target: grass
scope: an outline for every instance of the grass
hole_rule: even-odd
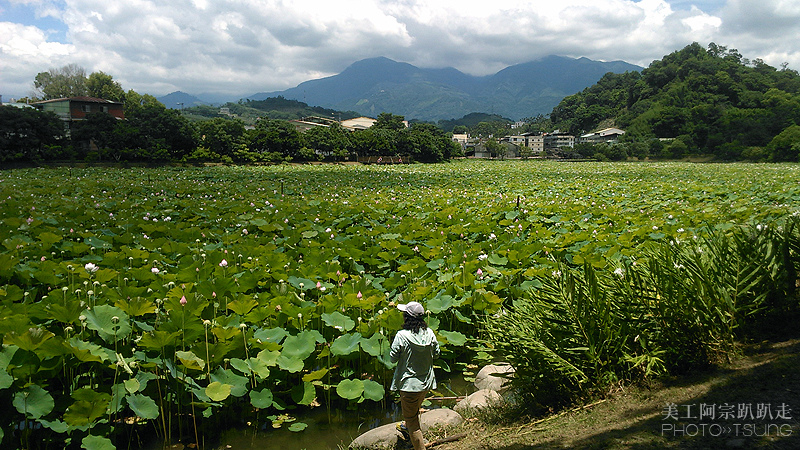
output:
[[[666,378],[643,385],[620,388],[598,401],[543,418],[503,425],[489,425],[484,421],[471,420],[457,430],[449,430],[450,434],[466,432],[468,436],[458,441],[437,446],[439,450],[464,450],[468,449],[507,450],[573,448],[596,449],[680,449],[735,448],[786,449],[800,448],[800,338],[790,340],[770,341],[742,346],[740,355],[729,363],[719,365],[710,370],[677,378]],[[789,419],[758,420],[730,419],[693,419],[677,422],[665,418],[665,406],[670,403],[678,404],[681,414],[685,414],[685,405],[695,405],[692,411],[696,413],[700,404],[715,405],[752,405],[754,414],[758,404],[768,404],[774,416],[780,404],[789,405]],[[690,425],[685,429],[695,436],[681,436],[661,427],[677,424]],[[706,423],[706,431],[695,431],[694,425]],[[756,424],[753,429],[744,424]]]

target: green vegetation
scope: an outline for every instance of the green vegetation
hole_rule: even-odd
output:
[[[219,107],[207,105],[183,108],[182,113],[192,121],[200,121],[220,117],[230,118],[219,113],[221,107],[228,108],[229,113],[249,125],[255,125],[260,118],[265,118],[281,120],[297,120],[312,116],[321,117],[339,121],[361,116],[357,113],[352,111],[344,112],[326,108],[311,106],[299,101],[286,99],[279,96],[260,100],[241,100],[237,103],[230,102]]]
[[[623,147],[629,156],[643,157],[680,158],[690,154],[708,154],[722,160],[797,161],[798,151],[790,149],[798,140],[786,141],[784,134],[780,143],[771,142],[784,131],[800,123],[800,77],[796,71],[783,68],[779,71],[760,60],[749,61],[736,51],[713,43],[706,49],[694,43],[653,63],[640,73],[607,74],[595,85],[564,99],[549,115],[554,127],[578,135],[611,123],[626,131]]]
[[[135,169],[24,169],[0,173],[0,235],[4,236],[0,250],[0,396],[12,407],[0,422],[1,442],[28,448],[52,446],[125,447],[145,430],[169,441],[195,442],[203,432],[243,421],[291,423],[296,410],[320,405],[331,409],[384,400],[391,370],[384,351],[402,320],[395,303],[421,300],[444,351],[439,373],[469,371],[470,364],[499,357],[519,366],[521,387],[540,379],[553,388],[550,403],[556,405],[610,383],[696,367],[725,354],[741,325],[798,310],[794,287],[798,257],[797,165],[583,164],[461,161],[445,165],[351,166],[330,165]]]

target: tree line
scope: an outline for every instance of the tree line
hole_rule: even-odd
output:
[[[118,120],[106,113],[89,113],[84,120],[74,121],[68,133],[59,118],[53,113],[30,108],[0,107],[0,163],[34,163],[51,161],[208,162],[238,163],[328,160],[340,160],[362,156],[405,156],[411,160],[423,162],[441,162],[461,154],[461,147],[452,141],[446,133],[433,124],[415,123],[406,128],[403,117],[383,112],[373,127],[352,132],[339,125],[315,127],[303,133],[288,121],[263,117],[250,127],[237,118],[218,117],[192,123],[180,111],[167,108],[151,95],[141,95],[132,90],[127,92],[109,75],[99,71],[86,76],[83,68],[72,65],[38,74],[34,82],[36,90],[33,100],[42,100],[83,96],[103,98],[124,103],[125,120]]]
[[[620,149],[625,151],[626,156],[678,158],[693,154],[711,155],[720,160],[797,161],[800,153],[800,74],[784,65],[779,70],[758,59],[749,62],[737,50],[711,43],[705,49],[696,42],[655,62],[641,72],[607,74],[594,85],[581,92],[563,99],[550,115],[552,126],[576,135],[595,130],[604,125],[613,125],[626,131]],[[575,149],[588,154],[592,149]]]

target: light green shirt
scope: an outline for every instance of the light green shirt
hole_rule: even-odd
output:
[[[397,363],[391,387],[391,391],[421,392],[437,388],[433,365],[433,361],[440,356],[440,347],[433,330],[427,328],[416,333],[404,329],[399,331],[393,341],[390,354],[391,361]]]

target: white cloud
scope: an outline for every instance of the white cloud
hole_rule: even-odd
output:
[[[190,93],[221,92],[236,96],[287,88],[306,80],[338,73],[354,61],[379,55],[425,67],[452,66],[472,74],[489,74],[512,64],[529,61],[552,54],[606,60],[623,60],[644,66],[695,41],[705,45],[711,42],[737,49],[748,59],[760,58],[775,66],[786,60],[792,68],[800,68],[800,50],[792,44],[800,40],[800,4],[795,0],[717,0],[690,1],[678,0],[564,0],[560,2],[535,2],[515,0],[309,0],[298,2],[279,0],[69,0],[65,1],[13,0],[13,5],[25,4],[36,8],[37,14],[58,18],[65,24],[67,45],[52,41],[49,31],[9,22],[0,25],[0,52],[4,62],[0,74],[1,88],[26,95],[37,72],[75,62],[90,71],[101,70],[113,75],[125,88],[160,95],[179,89]]]

